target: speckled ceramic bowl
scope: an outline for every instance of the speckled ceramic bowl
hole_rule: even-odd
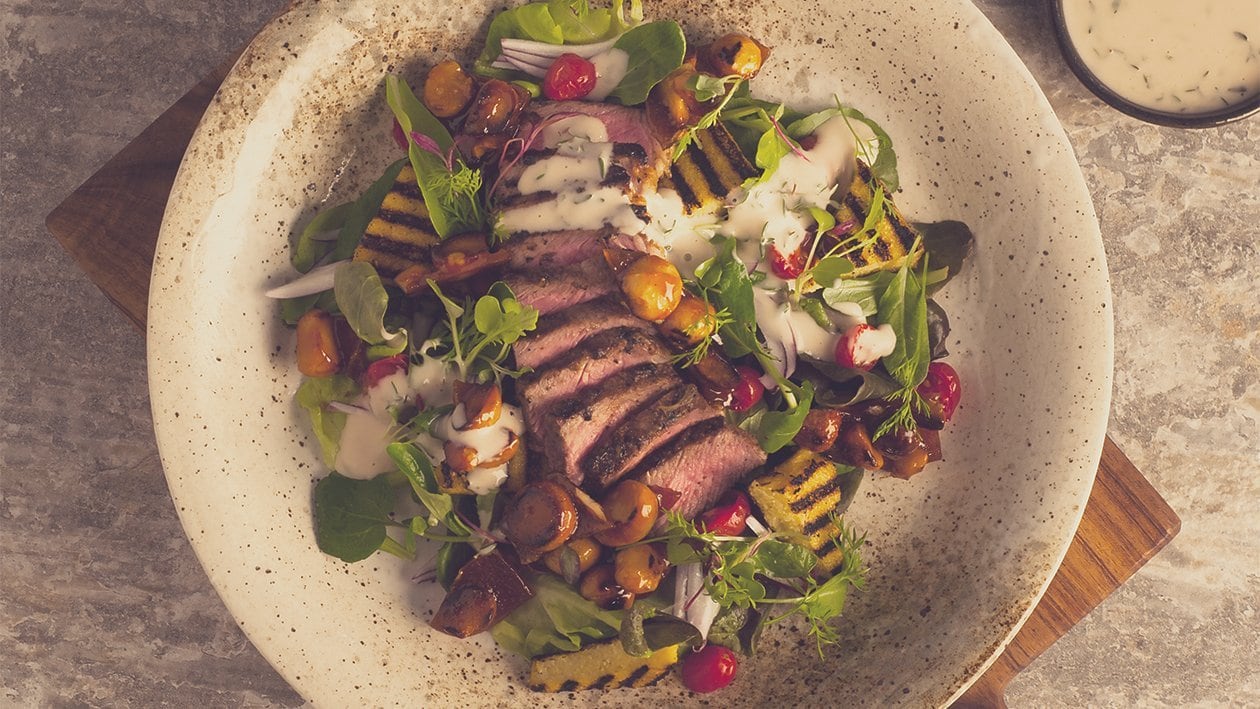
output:
[[[649,15],[681,18],[693,37],[705,38],[738,27],[776,47],[769,69],[754,84],[759,94],[821,106],[834,93],[880,120],[896,139],[904,189],[898,204],[915,219],[958,218],[970,223],[979,241],[974,260],[943,297],[955,328],[950,348],[965,385],[963,406],[944,436],[945,462],[908,482],[885,478],[867,481],[849,519],[869,533],[867,590],[853,598],[844,618],[844,642],[822,658],[793,628],[777,627],[719,701],[728,705],[941,705],[957,695],[997,655],[1038,600],[1068,546],[1090,490],[1104,435],[1111,378],[1112,330],[1104,254],[1090,199],[1067,139],[1045,99],[1007,44],[974,7],[962,1],[933,3],[931,10],[878,3],[801,0],[790,2],[650,2]],[[155,259],[149,320],[150,379],[157,436],[173,499],[207,575],[252,641],[301,694],[324,706],[570,704],[575,697],[533,695],[522,684],[526,663],[501,654],[488,639],[459,642],[426,626],[439,592],[408,582],[409,568],[384,555],[350,567],[317,551],[310,521],[312,482],[326,473],[292,397],[300,377],[292,357],[292,338],[261,291],[288,278],[288,235],[325,201],[341,202],[361,189],[395,154],[381,80],[391,70],[416,79],[424,66],[451,54],[471,59],[493,3],[302,2],[262,32],[227,79],[195,135],[172,193]],[[652,689],[576,696],[591,704],[672,705],[696,700],[671,678]]]

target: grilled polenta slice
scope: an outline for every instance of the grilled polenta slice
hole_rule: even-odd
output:
[[[689,214],[716,209],[721,206],[731,190],[742,185],[748,179],[760,173],[745,156],[726,127],[719,122],[711,127],[698,131],[694,139],[672,166],[668,186],[672,186],[682,199],[685,212]]]
[[[431,221],[417,182],[415,173],[410,165],[404,165],[390,190],[385,196],[378,213],[369,223],[353,256],[353,260],[370,262],[383,277],[391,277],[413,265],[427,266],[431,263],[430,249],[440,241]]]
[[[833,518],[847,500],[844,495],[855,495],[858,480],[850,477],[863,474],[855,470],[839,472],[835,464],[821,455],[802,448],[769,473],[754,480],[749,486],[749,493],[760,508],[768,525],[776,531],[793,535],[813,551],[819,560],[818,570],[829,576],[839,568],[845,559],[839,543],[840,531]]]
[[[913,264],[922,253],[922,247],[910,254],[919,233],[903,218],[886,189],[883,203],[883,215],[876,225],[874,236],[849,237],[856,244],[858,239],[870,241],[861,248],[846,255],[855,268],[844,277],[859,277],[880,270],[894,270],[900,267],[908,256]],[[838,225],[850,221],[858,225],[864,225],[874,197],[873,187],[876,183],[869,167],[859,158],[852,183],[835,215]]]
[[[618,638],[588,645],[575,652],[537,658],[532,661],[528,683],[532,690],[546,692],[569,692],[581,690],[648,686],[661,680],[680,659],[682,644],[658,650],[646,658],[633,657],[625,652]]]

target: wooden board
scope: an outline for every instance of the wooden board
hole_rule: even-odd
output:
[[[235,56],[191,90],[64,201],[47,218],[47,227],[89,277],[141,329],[145,324],[150,269],[163,212],[178,166],[198,121],[234,60]],[[1107,438],[1098,473],[1081,525],[1062,565],[1038,607],[996,663],[954,706],[961,707],[1004,707],[1003,695],[1008,682],[1115,590],[1173,538],[1180,529],[1180,520],[1122,452]]]

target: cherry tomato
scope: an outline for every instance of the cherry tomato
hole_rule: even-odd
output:
[[[761,381],[761,373],[752,367],[744,365],[739,365],[735,368],[740,379],[730,394],[729,408],[737,412],[744,412],[751,408],[763,398],[765,388]]]
[[[771,246],[769,252],[771,270],[775,276],[784,279],[795,279],[803,272],[805,267],[806,255],[803,250],[798,249],[790,254],[784,255],[777,247]]]
[[[723,536],[735,536],[740,534],[745,530],[750,511],[750,503],[748,497],[742,492],[738,490],[729,490],[719,501],[715,507],[701,515],[698,525],[701,530]]]
[[[382,380],[394,374],[407,371],[409,362],[407,354],[400,354],[377,360],[369,364],[363,375],[362,385],[364,389],[370,389]]]
[[[709,693],[724,688],[732,682],[738,668],[738,658],[732,650],[716,644],[709,644],[700,650],[692,653],[682,662],[680,673],[682,682],[689,690],[699,693]]]
[[[917,388],[918,393],[928,400],[937,402],[941,405],[942,418],[946,423],[950,420],[961,398],[961,392],[960,379],[955,369],[944,361],[936,361],[929,364],[926,378]]]
[[[567,53],[559,56],[550,66],[543,80],[542,89],[544,95],[550,100],[570,100],[582,98],[594,89],[597,78],[595,64],[577,54]]]

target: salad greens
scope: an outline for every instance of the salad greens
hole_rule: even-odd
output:
[[[385,79],[387,102],[407,139],[409,160],[416,175],[429,217],[439,237],[443,238],[462,233],[485,229],[487,219],[481,196],[482,178],[480,170],[468,167],[457,155],[458,151],[450,134],[445,127],[421,102],[403,80],[393,74]]]
[[[408,341],[406,329],[391,330],[386,326],[385,321],[389,303],[389,296],[375,268],[369,263],[361,261],[350,261],[340,265],[336,271],[333,289],[339,309],[357,336],[370,346],[369,355],[377,357],[394,355],[404,350]]]
[[[610,96],[625,105],[636,105],[645,101],[651,88],[682,64],[686,50],[686,41],[680,26],[672,20],[663,20],[636,26],[620,36],[614,46],[628,54],[627,71]]]
[[[326,407],[331,402],[350,402],[359,394],[359,385],[349,377],[341,375],[334,375],[329,377],[311,377],[304,379],[295,396],[296,401],[308,414],[311,420],[313,430],[320,445],[324,463],[330,468],[334,467],[340,444],[340,437],[346,421],[346,414]]]
[[[828,623],[842,613],[849,588],[863,587],[865,571],[859,554],[866,537],[859,537],[838,516],[832,519],[839,531],[835,540],[845,557],[840,568],[828,579],[820,581],[811,574],[818,560],[809,549],[791,540],[787,534],[767,530],[755,537],[726,537],[703,531],[694,523],[675,513],[670,513],[665,535],[648,541],[665,541],[668,559],[675,564],[706,562],[711,566],[705,580],[705,589],[722,608],[754,609],[763,610],[762,606],[784,606],[785,610],[766,619],[767,623],[779,622],[793,615],[800,615],[809,626],[809,634],[815,638],[820,656],[824,646],[839,641],[838,632]]]
[[[551,653],[576,651],[588,642],[615,637],[620,631],[624,613],[618,611],[604,610],[584,598],[561,579],[547,574],[538,574],[531,579],[534,597],[493,627],[490,632],[496,641],[510,651],[528,658]]]
[[[917,273],[905,262],[880,295],[877,318],[880,323],[890,325],[897,337],[893,351],[882,360],[886,370],[902,387],[886,398],[899,404],[897,411],[880,425],[871,438],[876,440],[897,429],[914,429],[914,412],[926,412],[927,406],[916,387],[925,379],[930,361],[929,337],[927,323],[926,285],[928,257],[922,257],[921,271]]]
[[[630,0],[627,8],[626,0],[614,0],[611,7],[593,9],[586,0],[549,0],[542,2],[532,2],[500,12],[494,17],[488,29],[485,46],[474,65],[475,71],[484,76],[502,78],[514,78],[518,72],[491,67],[502,51],[502,39],[524,39],[558,45],[565,44],[589,44],[615,38],[643,21],[643,10],[641,0]]]
[[[467,298],[462,305],[448,298],[434,281],[430,280],[429,285],[444,307],[446,319],[435,332],[439,350],[445,350],[441,357],[455,365],[463,379],[485,382],[505,376],[516,378],[524,374],[526,370],[510,370],[501,366],[511,352],[511,345],[536,327],[539,315],[535,308],[520,303],[505,283],[497,282],[474,303]]]

